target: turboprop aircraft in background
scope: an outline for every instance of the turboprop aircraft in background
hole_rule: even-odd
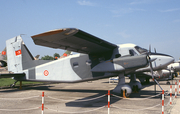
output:
[[[178,76],[177,72],[180,72],[180,60],[178,61],[177,61],[173,63],[171,63],[171,64],[167,66],[167,69],[171,70],[171,72],[173,76],[173,77],[171,78],[176,77]]]
[[[14,80],[25,81],[35,81],[58,82],[68,82],[66,83],[75,82],[80,82],[84,81],[95,80],[119,75],[119,80],[118,84],[113,91],[117,93],[121,93],[121,90],[126,90],[129,95],[132,91],[132,87],[129,85],[136,85],[141,83],[134,80],[127,84],[125,82],[125,75],[134,73],[143,72],[148,70],[157,69],[166,66],[172,62],[174,58],[168,55],[160,54],[152,55],[154,54],[145,53],[143,49],[138,46],[132,50],[127,48],[123,50],[123,45],[117,45],[113,44],[89,34],[81,30],[74,28],[68,28],[62,29],[55,30],[32,36],[32,38],[35,44],[39,45],[53,48],[57,48],[71,51],[79,53],[57,60],[53,61],[43,60],[38,60],[34,61],[34,59],[20,36],[15,37],[6,41],[7,52],[8,66],[8,70],[14,73],[5,76],[10,76],[14,75]],[[144,54],[137,55],[133,52],[138,52],[136,51],[141,51],[139,52]],[[156,60],[156,67],[150,63]],[[151,67],[146,67],[150,64]]]
[[[178,76],[178,72],[180,72],[180,61],[178,61],[173,63],[172,63],[168,65],[166,69],[161,70],[154,73],[155,76],[156,74],[158,78],[159,75],[159,80],[167,80],[167,84],[170,84],[169,80],[173,80],[175,76],[176,78]]]

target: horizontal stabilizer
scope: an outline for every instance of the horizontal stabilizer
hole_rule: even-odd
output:
[[[0,74],[0,78],[11,78],[9,77],[20,78],[25,76],[25,74],[23,73],[6,73],[4,74]]]

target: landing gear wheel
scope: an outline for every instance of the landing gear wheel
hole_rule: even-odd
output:
[[[166,82],[167,85],[171,85],[170,84],[169,80],[168,82]]]
[[[15,85],[18,81],[17,79],[14,83],[14,84],[11,84],[10,87],[13,88],[15,87]]]
[[[146,78],[146,83],[149,84],[149,78]]]
[[[10,87],[13,88],[15,87],[15,84],[11,84]]]
[[[124,90],[121,89],[121,96],[124,98],[126,98],[130,96],[127,94],[127,90],[126,89]]]

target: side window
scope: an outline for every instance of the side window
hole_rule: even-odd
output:
[[[92,64],[91,60],[87,60],[86,63],[87,65],[91,65]]]
[[[121,57],[121,54],[117,54],[116,53],[115,58],[117,58]]]
[[[132,50],[129,50],[129,54],[132,56],[137,56],[137,54],[134,50],[130,49]]]
[[[80,67],[79,66],[78,62],[74,62],[73,65],[74,68]]]

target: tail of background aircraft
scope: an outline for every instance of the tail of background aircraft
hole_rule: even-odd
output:
[[[7,65],[6,58],[7,60],[6,52],[6,48],[1,52],[0,53],[0,67],[6,67]]]
[[[1,52],[0,53],[0,60],[6,60],[6,48]]]

